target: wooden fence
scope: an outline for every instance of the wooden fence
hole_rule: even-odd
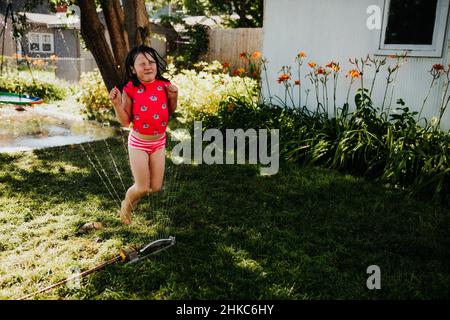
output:
[[[246,63],[244,59],[240,58],[240,54],[243,52],[247,52],[251,54],[256,51],[262,51],[262,28],[238,28],[236,29],[209,29],[209,45],[206,59],[210,62],[214,60],[217,60],[223,63],[228,62],[233,68],[246,67]]]

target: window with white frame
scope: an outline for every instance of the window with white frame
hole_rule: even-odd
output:
[[[54,51],[54,43],[53,34],[49,33],[28,33],[29,48],[30,52],[38,52],[53,53]]]
[[[445,40],[445,34],[447,23],[450,0],[384,0],[384,6],[382,27],[379,37],[379,44],[375,54],[399,54],[407,52],[409,56],[438,57],[442,56],[442,51]]]

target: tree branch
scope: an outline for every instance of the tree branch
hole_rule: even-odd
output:
[[[121,83],[121,72],[115,67],[116,65],[115,60],[110,47],[107,42],[104,30],[105,29],[103,25],[100,21],[96,11],[96,7],[94,1],[86,0],[77,0],[77,3],[80,8],[80,14],[81,34],[85,42],[87,47],[91,52],[94,57],[103,79],[109,91],[116,85]]]
[[[126,33],[124,22],[124,14],[119,2],[119,0],[101,0],[100,4],[104,14],[107,27],[110,39],[111,45],[115,60],[116,65],[120,66],[121,70],[124,70],[124,64],[127,53],[129,49],[127,31]]]

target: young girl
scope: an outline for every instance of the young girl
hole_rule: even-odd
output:
[[[165,164],[165,156],[166,130],[169,118],[175,110],[177,105],[178,89],[162,76],[166,63],[153,48],[142,45],[131,50],[126,57],[126,81],[122,94],[116,86],[111,90],[109,97],[114,107],[117,119],[123,126],[128,127],[131,121],[133,126],[128,138],[128,146],[131,169],[134,179],[134,184],[127,190],[125,198],[121,203],[120,216],[123,223],[131,224],[131,210],[142,197],[148,194],[160,191],[163,183]]]

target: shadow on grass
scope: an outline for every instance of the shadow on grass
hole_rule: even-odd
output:
[[[170,209],[171,226],[165,233],[176,236],[177,244],[169,249],[137,264],[112,266],[85,279],[81,290],[71,291],[64,287],[58,289],[59,294],[68,298],[99,299],[363,299],[449,298],[450,294],[449,212],[445,208],[407,199],[400,193],[385,190],[379,185],[326,169],[301,167],[284,163],[276,176],[260,176],[256,166],[230,165],[196,166],[186,165],[176,166],[178,191],[172,202],[144,203],[140,215],[147,220],[153,219],[151,210],[165,206]],[[16,168],[16,176],[3,175],[2,182],[7,184],[12,196],[19,194],[39,202],[49,194],[51,200],[77,205],[92,201],[92,197],[98,198],[106,208],[114,208],[114,202],[79,146],[48,149],[34,152],[38,159],[53,170],[38,169],[32,172]],[[126,243],[145,241],[146,231],[133,225],[119,234],[106,230],[102,234],[106,237],[119,237]],[[119,170],[129,172],[126,154],[120,139],[108,139],[114,159],[120,159]],[[381,268],[382,290],[367,290],[367,267],[371,265],[377,265]],[[92,145],[105,160],[109,157],[106,145],[101,141]],[[14,167],[15,158],[5,159],[2,155],[2,162]],[[72,172],[58,170],[58,166],[80,168]],[[112,165],[104,171],[114,172]],[[155,234],[150,228],[147,234]]]

